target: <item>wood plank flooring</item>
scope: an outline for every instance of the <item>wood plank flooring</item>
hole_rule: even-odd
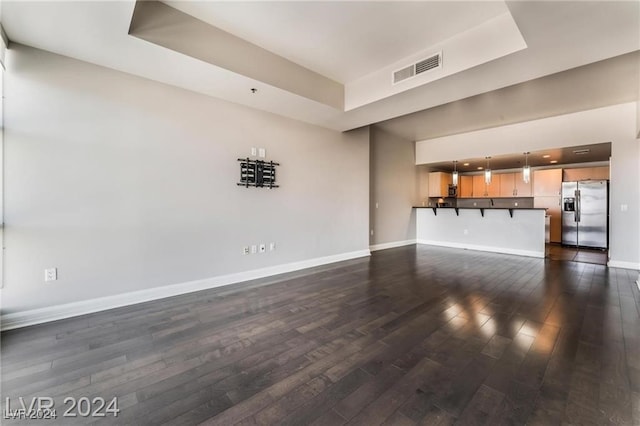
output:
[[[5,332],[1,336],[2,394],[15,410],[19,397],[45,396],[54,398],[58,419],[36,421],[31,424],[217,425],[449,425],[511,424],[640,425],[640,296],[635,284],[637,272],[591,264],[530,258],[423,246],[410,246],[376,252],[366,258],[41,325]],[[118,398],[120,412],[117,417],[62,417],[65,397]],[[2,424],[30,424],[4,419]]]
[[[546,258],[553,260],[558,260],[573,261],[585,263],[591,263],[595,264],[606,265],[608,260],[608,254],[607,250],[571,247],[566,247],[556,243],[546,243]]]

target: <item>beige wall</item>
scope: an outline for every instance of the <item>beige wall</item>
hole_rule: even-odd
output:
[[[131,292],[251,270],[368,250],[369,129],[340,133],[273,115],[20,45],[12,45],[5,77],[5,237],[6,241],[5,286],[2,292],[2,314]],[[268,160],[279,161],[277,190],[236,187],[239,176],[238,157],[249,156],[251,147],[265,147]],[[263,254],[242,255],[243,245],[276,242],[277,250]],[[58,267],[59,281],[44,284],[44,268]]]
[[[371,246],[415,240],[416,231],[415,224],[415,211],[411,208],[418,200],[420,188],[419,174],[415,165],[415,151],[413,142],[397,137],[374,126],[371,130],[370,157],[370,231],[373,230],[373,235],[369,234]]]

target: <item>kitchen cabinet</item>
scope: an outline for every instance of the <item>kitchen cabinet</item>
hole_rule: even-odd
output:
[[[486,185],[486,196],[491,198],[500,197],[500,187],[501,189],[499,175],[493,173],[492,178],[492,179],[490,183]]]
[[[550,217],[550,241],[556,243],[562,243],[562,231],[561,227],[562,221],[560,201],[561,201],[561,197],[557,195],[555,196],[536,196],[534,199],[534,208],[547,208],[547,213]]]
[[[610,175],[608,166],[604,166],[602,167],[572,168],[563,170],[563,181],[567,182],[587,180],[608,180]]]
[[[559,196],[561,195],[562,177],[562,169],[545,169],[541,170],[533,170],[533,197]]]
[[[469,198],[473,196],[473,176],[467,175],[459,175],[458,190],[458,198]]]
[[[484,175],[472,175],[472,197],[475,198],[485,197],[486,191],[486,185],[484,179]]]
[[[490,184],[486,184],[484,174],[480,175],[473,175],[473,186],[472,197],[475,198],[489,197],[494,198],[500,196],[500,180],[498,175],[493,175],[492,180]]]
[[[439,172],[430,172],[429,175],[429,197],[447,197],[448,195],[449,185],[453,184],[452,183],[452,177],[451,173]]]
[[[522,178],[522,173],[514,173],[515,177],[516,197],[532,197],[532,184],[531,180],[527,183],[524,182]]]
[[[528,184],[523,181],[521,172],[514,173],[505,173],[497,175],[500,179],[500,197],[532,197],[532,191],[531,180]]]
[[[500,182],[500,197],[514,197],[516,192],[515,187],[515,173],[501,173],[503,174],[498,174],[493,178],[499,178]]]

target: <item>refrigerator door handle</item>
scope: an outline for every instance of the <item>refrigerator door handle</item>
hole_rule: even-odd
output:
[[[580,222],[580,213],[581,207],[580,190],[576,190],[575,193],[576,206],[575,207],[575,220],[576,222]]]

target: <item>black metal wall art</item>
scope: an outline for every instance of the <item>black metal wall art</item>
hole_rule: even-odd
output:
[[[276,180],[276,166],[281,165],[272,161],[252,160],[248,158],[242,158],[237,160],[240,162],[240,182],[237,183],[238,186],[251,187],[261,187],[276,188],[280,186],[275,184]]]

